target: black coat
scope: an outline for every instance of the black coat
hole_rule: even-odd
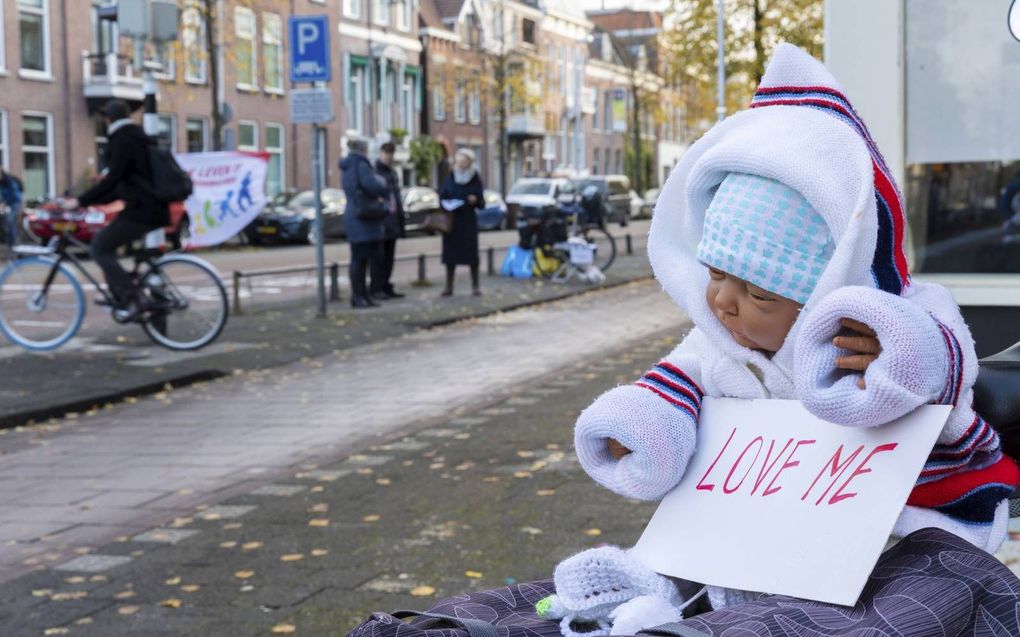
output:
[[[477,172],[467,184],[457,184],[451,172],[440,192],[440,200],[461,200],[465,202],[462,206],[453,211],[453,226],[451,232],[443,236],[442,247],[442,262],[447,265],[474,265],[479,263],[479,232],[476,209],[484,205],[484,189]],[[466,203],[468,195],[473,195],[478,199],[474,205]]]
[[[164,226],[169,223],[168,206],[150,193],[152,177],[148,156],[148,146],[155,143],[138,125],[132,123],[120,127],[109,137],[106,155],[108,169],[106,175],[78,198],[82,206],[105,203],[120,199],[125,202],[125,209],[119,214],[130,220],[155,227]]]
[[[385,180],[396,203],[396,214],[391,214],[384,220],[385,232],[385,240],[391,240],[405,237],[406,216],[403,206],[399,180],[396,173],[392,168],[378,159],[375,164],[376,172]]]

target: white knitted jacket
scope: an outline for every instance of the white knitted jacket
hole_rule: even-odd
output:
[[[800,399],[811,412],[824,419],[849,426],[875,426],[889,422],[928,402],[956,405],[894,530],[895,538],[927,526],[945,529],[988,551],[995,551],[1006,535],[1007,495],[1018,479],[1015,465],[1000,454],[997,434],[970,409],[977,364],[970,333],[949,293],[938,285],[910,283],[902,253],[902,206],[882,159],[831,75],[821,64],[792,45],[778,47],[751,108],[719,123],[685,153],[659,195],[649,235],[649,255],[657,280],[696,325],[679,346],[635,385],[618,387],[603,394],[578,417],[574,445],[583,468],[596,482],[624,496],[648,500],[659,500],[678,483],[695,448],[701,396]],[[738,345],[708,308],[705,298],[708,271],[695,257],[707,207],[720,181],[733,171],[773,178],[799,191],[824,218],[836,243],[835,252],[781,349],[771,357]],[[831,344],[843,317],[859,320],[875,329],[884,350],[866,371],[866,390],[858,389],[855,376],[835,372],[836,349]],[[747,600],[747,593],[709,588],[710,597],[715,607]],[[614,462],[605,444],[613,437],[634,452]],[[557,584],[578,575],[557,570]],[[836,105],[829,108],[816,105],[828,99]]]

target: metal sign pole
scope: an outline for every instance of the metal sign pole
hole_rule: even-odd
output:
[[[318,316],[321,318],[326,316],[325,264],[324,247],[325,238],[321,196],[322,191],[321,140],[322,136],[320,126],[313,124],[312,128],[313,134],[313,159],[312,163],[314,199],[315,203],[316,243],[316,266],[318,297]]]

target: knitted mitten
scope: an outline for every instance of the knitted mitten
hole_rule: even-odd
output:
[[[819,418],[842,425],[871,427],[890,422],[927,403],[945,402],[955,375],[951,361],[952,335],[926,311],[903,297],[866,287],[846,286],[828,294],[805,316],[795,348],[795,374],[798,396],[808,410]],[[843,318],[850,318],[866,324],[876,332],[883,351],[869,366],[864,375],[866,390],[857,386],[858,373],[836,369],[835,358],[848,353],[834,346],[831,341],[842,329],[838,321]]]
[[[676,486],[682,477],[695,447],[697,410],[700,406],[700,393],[692,406],[680,406],[663,397],[666,390],[651,384],[650,376],[653,370],[637,385],[617,387],[605,393],[582,412],[575,426],[575,447],[580,464],[596,482],[623,496],[644,500],[658,500]],[[607,445],[607,438],[614,438],[633,452],[618,461],[613,458]]]
[[[596,631],[608,634],[612,611],[622,604],[638,597],[651,596],[663,600],[660,606],[679,607],[681,600],[675,583],[651,570],[627,552],[613,546],[604,546],[587,550],[566,559],[557,566],[554,573],[555,594],[536,603],[536,610],[539,616],[548,619],[562,619],[561,628],[565,636],[573,632],[571,626],[574,622],[597,624]],[[586,635],[597,634],[585,630]]]

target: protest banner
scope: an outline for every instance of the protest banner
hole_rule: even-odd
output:
[[[194,187],[193,194],[185,203],[190,223],[190,237],[186,244],[188,248],[213,246],[228,240],[243,230],[262,210],[267,202],[265,190],[266,173],[269,157],[268,153],[237,151],[179,154],[175,157],[183,169],[190,174]]]
[[[656,572],[692,581],[743,590],[781,594],[841,605],[854,605],[950,412],[950,406],[925,406],[892,423],[876,428],[853,428],[829,423],[813,416],[797,401],[705,398],[698,424],[698,447],[680,484],[664,498],[634,549],[635,556]]]

